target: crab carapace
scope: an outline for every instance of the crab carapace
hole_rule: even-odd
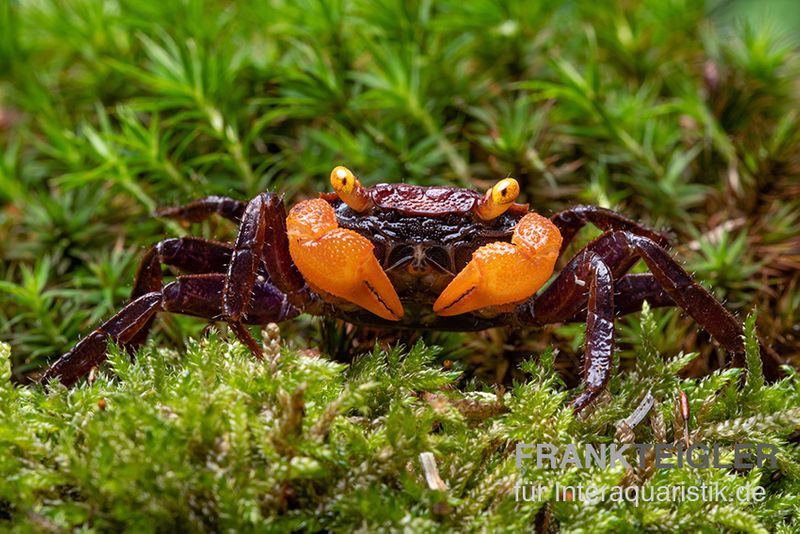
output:
[[[282,199],[274,193],[261,193],[247,203],[225,197],[209,197],[178,207],[161,210],[158,215],[193,222],[218,214],[240,224],[234,244],[189,237],[162,240],[145,254],[135,278],[131,302],[55,362],[42,377],[43,383],[55,378],[70,386],[106,358],[108,338],[131,350],[143,344],[157,312],[179,313],[227,322],[237,337],[258,357],[262,350],[245,326],[288,320],[302,313],[337,317],[361,325],[468,331],[500,326],[525,327],[572,321],[586,321],[584,389],[572,402],[576,411],[584,408],[603,391],[611,375],[615,317],[640,310],[644,300],[652,306],[680,306],[739,361],[744,351],[742,325],[707,291],[699,285],[668,253],[664,236],[613,211],[593,206],[576,206],[547,218],[516,202],[520,185],[506,177],[483,194],[463,188],[385,183],[367,188],[345,167],[335,167],[330,176],[334,192],[296,204],[287,215]],[[576,254],[545,288],[558,260],[576,233],[589,223],[605,231]],[[171,266],[184,274],[164,286],[162,265]],[[632,275],[628,270],[641,259],[651,272]]]

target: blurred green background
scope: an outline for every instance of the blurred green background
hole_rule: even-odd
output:
[[[579,202],[615,208],[652,226],[672,231],[677,256],[740,317],[757,307],[761,335],[778,355],[798,363],[800,300],[800,156],[798,42],[800,11],[793,1],[698,2],[689,0],[599,1],[302,1],[240,2],[213,0],[10,0],[0,6],[0,338],[12,344],[17,379],[22,379],[68,348],[126,301],[139,255],[164,236],[191,233],[230,240],[236,229],[217,220],[187,229],[150,216],[155,208],[218,193],[245,199],[264,189],[283,191],[290,202],[328,189],[327,176],[333,165],[347,164],[368,184],[385,181],[484,187],[510,174],[523,185],[523,199],[544,215]],[[584,327],[572,325],[541,333],[509,332],[441,336],[433,340],[468,358],[485,375],[506,381],[517,357],[549,345],[561,347],[563,373],[575,377]],[[683,349],[705,352],[691,371],[698,374],[725,361],[695,324],[674,311],[658,311],[660,349],[671,354]],[[343,327],[302,318],[287,329],[300,346],[321,343],[329,352],[359,350],[358,339],[336,340]],[[155,335],[160,344],[179,346],[203,327],[198,320],[164,316]],[[624,362],[637,342],[636,322],[621,322],[620,347]]]

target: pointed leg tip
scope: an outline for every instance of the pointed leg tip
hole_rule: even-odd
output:
[[[575,414],[578,414],[584,410],[588,406],[592,403],[599,394],[599,391],[594,391],[587,389],[580,394],[574,399],[570,403]]]

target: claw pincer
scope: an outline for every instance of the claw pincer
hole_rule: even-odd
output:
[[[456,315],[488,307],[505,305],[523,301],[531,296],[544,285],[553,272],[561,244],[560,232],[551,221],[535,213],[528,213],[517,223],[511,242],[494,242],[483,246],[474,252],[471,260],[467,265],[444,290],[433,305],[434,312],[442,316]]]
[[[291,257],[300,272],[312,287],[358,305],[387,320],[399,320],[403,315],[403,307],[395,290],[373,253],[373,244],[366,238],[349,229],[339,228],[333,208],[324,199],[313,199],[298,203],[291,209],[287,219],[287,230]]]

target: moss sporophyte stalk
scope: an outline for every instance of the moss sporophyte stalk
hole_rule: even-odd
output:
[[[771,444],[742,444],[726,445],[701,443],[691,444],[687,449],[681,441],[677,443],[613,444],[588,444],[581,446],[569,444],[560,448],[552,444],[538,444],[520,443],[516,444],[516,464],[518,469],[522,469],[528,461],[537,468],[564,469],[572,467],[583,469],[596,467],[605,469],[637,467],[643,469],[647,467],[649,453],[654,452],[654,468],[659,469],[691,468],[746,469],[768,467],[777,468],[777,447]],[[722,457],[730,456],[732,452],[733,461],[723,461]]]

